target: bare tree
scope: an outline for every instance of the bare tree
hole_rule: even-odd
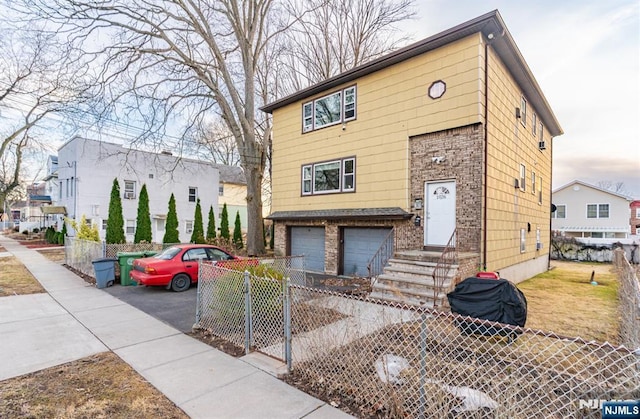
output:
[[[299,9],[296,14],[301,16],[286,34],[286,47],[282,51],[282,60],[287,69],[287,75],[280,84],[287,93],[299,90],[309,85],[326,79],[367,62],[393,50],[406,41],[407,37],[397,37],[400,32],[396,25],[415,16],[414,0],[361,0],[332,2],[324,0],[305,0],[300,7],[309,10],[308,14]]]
[[[608,180],[606,181],[598,181],[597,186],[601,189],[607,190],[620,194],[625,195],[628,193],[624,184],[624,182],[613,182]]]
[[[223,122],[218,120],[198,125],[194,140],[194,151],[201,159],[213,162],[213,163],[231,166],[240,166],[240,158],[234,136]]]
[[[144,122],[148,128],[140,141],[164,143],[164,134],[176,123],[176,115],[189,122],[184,130],[190,130],[212,113],[219,113],[235,140],[247,181],[248,237],[248,253],[254,255],[263,253],[261,188],[271,127],[268,122],[257,120],[263,118],[256,105],[255,77],[263,50],[273,34],[281,28],[277,0],[238,1],[234,0],[205,1],[201,0],[142,0],[135,2],[127,0],[94,1],[82,0],[24,0],[24,13],[38,14],[39,18],[58,24],[57,32],[66,34],[71,42],[78,42],[102,69],[103,95],[112,101],[111,112]],[[185,147],[184,142],[175,148]]]
[[[73,112],[77,105],[87,99],[87,89],[90,84],[82,85],[85,69],[68,65],[76,60],[74,51],[58,43],[56,39],[37,27],[23,28],[12,26],[4,20],[0,24],[4,28],[0,33],[0,111],[3,121],[0,131],[0,208],[4,208],[5,200],[16,200],[16,193],[21,191],[24,160],[27,151],[46,147],[47,134],[42,125],[47,117],[65,112]]]

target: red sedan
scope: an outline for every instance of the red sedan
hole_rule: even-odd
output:
[[[198,281],[198,264],[200,260],[217,262],[241,259],[215,246],[199,244],[173,245],[165,249],[160,253],[152,257],[134,260],[130,275],[131,279],[139,284],[151,286],[165,286],[177,292],[188,290],[191,284]]]

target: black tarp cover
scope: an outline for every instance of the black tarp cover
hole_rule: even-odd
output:
[[[485,279],[474,277],[470,277],[457,284],[454,290],[446,295],[453,313],[485,320],[523,327],[526,321],[527,313],[527,305],[525,296],[515,285],[505,279]],[[494,334],[508,334],[508,331],[504,331],[499,328],[483,326],[468,322],[457,322],[459,327],[469,333]]]

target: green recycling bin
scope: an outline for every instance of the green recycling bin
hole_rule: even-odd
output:
[[[143,251],[139,252],[118,252],[117,257],[120,268],[120,282],[122,286],[138,285],[136,282],[131,280],[130,276],[130,272],[133,267],[133,261],[140,258],[149,257],[154,255],[158,252],[152,251]]]

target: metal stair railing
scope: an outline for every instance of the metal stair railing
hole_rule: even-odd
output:
[[[395,227],[390,230],[390,231],[368,264],[367,268],[369,278],[376,277],[382,273],[385,266],[393,254],[395,245]]]
[[[442,253],[439,258],[432,275],[434,283],[434,295],[433,300],[434,308],[441,306],[441,302],[444,284],[451,270],[452,266],[456,263],[458,256],[456,245],[456,237],[457,229],[454,230]]]

